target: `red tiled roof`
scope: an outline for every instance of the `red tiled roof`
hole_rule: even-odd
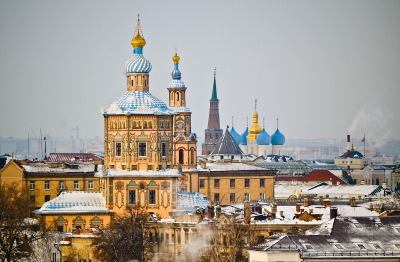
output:
[[[275,177],[275,181],[291,181],[295,180],[305,182],[317,181],[324,182],[330,181],[332,178],[332,184],[337,184],[338,181],[341,184],[347,184],[347,183],[329,171],[327,170],[315,170],[304,176],[279,176]]]
[[[52,162],[69,162],[74,161],[81,162],[85,162],[102,161],[103,159],[99,156],[96,155],[92,153],[50,153],[48,157],[47,156],[47,161]]]

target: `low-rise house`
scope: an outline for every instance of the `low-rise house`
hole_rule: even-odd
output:
[[[337,217],[315,228],[308,231],[303,235],[286,235],[280,236],[262,245],[257,246],[249,250],[249,262],[285,261],[373,261],[399,261],[400,257],[400,217],[382,217],[378,218],[370,217]]]

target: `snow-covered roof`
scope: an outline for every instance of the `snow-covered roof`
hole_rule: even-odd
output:
[[[41,214],[64,213],[107,213],[109,212],[106,206],[106,202],[104,197],[101,192],[72,191],[64,191],[57,197],[52,200],[45,202],[41,208],[35,211],[36,213]]]
[[[195,211],[195,208],[198,207],[202,208],[206,208],[210,203],[206,198],[206,196],[201,194],[197,192],[178,192],[178,201],[177,210],[180,211]]]
[[[35,162],[37,163],[30,163],[26,165],[21,165],[24,169],[26,172],[39,173],[37,172],[46,173],[75,173],[90,172],[94,172],[95,170],[95,166],[97,165],[90,163],[79,163],[61,165],[56,167],[49,167],[49,163],[39,163]],[[98,165],[97,169],[101,169],[102,165]]]
[[[335,197],[340,198],[348,198],[353,195],[361,195],[363,196],[378,195],[382,194],[379,192],[381,188],[379,185],[331,185],[321,184],[316,186],[303,184],[299,185],[291,185],[279,184],[275,186],[275,198],[282,199],[288,198],[292,195],[311,194],[318,196],[324,196],[328,195],[330,199]]]
[[[106,170],[101,170],[95,174],[95,176],[102,177],[102,176],[113,177],[180,177],[181,175],[177,169],[167,169],[155,171],[153,170],[139,170],[141,171],[136,170],[132,171],[117,169],[104,169]]]
[[[198,170],[201,171],[209,171],[207,170],[214,171],[226,171],[245,170],[267,170],[264,168],[258,167],[253,165],[241,163],[232,163],[226,162],[228,163],[220,162],[215,162],[211,163],[206,163],[206,168],[202,168],[201,166],[198,166]]]
[[[318,228],[310,230],[304,235],[289,235],[279,239],[278,241],[274,241],[272,245],[267,248],[260,249],[268,252],[285,251],[283,247],[288,241],[292,241],[299,253],[301,257],[305,259],[333,260],[340,260],[344,258],[347,260],[355,260],[368,258],[371,262],[373,258],[379,258],[385,260],[396,258],[400,258],[400,217],[383,217],[379,218],[367,217],[359,218],[336,218],[323,224]]]

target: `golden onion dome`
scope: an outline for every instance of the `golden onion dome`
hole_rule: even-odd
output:
[[[180,58],[177,54],[176,52],[175,54],[172,58],[172,59],[174,63],[174,64],[178,64],[180,60]]]
[[[135,31],[137,31],[136,35],[132,38],[131,45],[135,48],[143,48],[146,44],[146,40],[141,36],[140,19],[138,15],[137,30]]]
[[[136,36],[132,38],[131,45],[135,48],[141,48],[145,46],[146,45],[146,41],[140,34],[140,30],[138,30]]]
[[[253,114],[253,123],[251,127],[249,129],[249,134],[247,139],[251,141],[252,141],[256,140],[257,136],[261,133],[262,129],[260,125],[258,123],[258,113],[255,111]]]

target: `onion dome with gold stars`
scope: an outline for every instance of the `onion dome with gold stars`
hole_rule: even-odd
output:
[[[137,27],[136,30],[136,34],[132,39],[131,43],[134,49],[133,52],[134,55],[132,59],[131,59],[126,63],[125,70],[127,74],[132,73],[148,73],[151,71],[152,67],[151,63],[148,60],[143,57],[143,48],[146,44],[146,41],[142,35],[140,24],[140,19],[138,15]]]

